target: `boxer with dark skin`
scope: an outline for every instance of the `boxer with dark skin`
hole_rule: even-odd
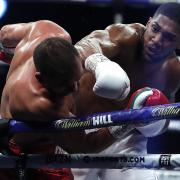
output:
[[[78,42],[75,46],[79,52],[82,60],[87,58],[90,54],[97,53],[103,53],[105,56],[119,64],[126,72],[130,78],[131,88],[131,93],[145,86],[154,87],[162,91],[170,100],[174,100],[175,93],[180,86],[180,62],[175,53],[175,49],[180,47],[180,34],[179,13],[180,5],[176,3],[177,8],[174,13],[172,12],[165,12],[166,14],[162,12],[158,12],[148,21],[146,26],[138,23],[130,24],[116,24],[108,26],[105,30],[96,30]],[[89,72],[85,72],[80,81],[80,88],[77,98],[77,115],[84,115],[88,113],[107,111],[126,108],[128,98],[120,102],[110,100],[98,97],[90,90],[94,84],[94,76]]]
[[[82,60],[85,60],[91,54],[100,53],[120,65],[126,72],[130,80],[131,89],[128,97],[122,101],[118,101],[110,99],[106,99],[95,95],[91,90],[94,87],[95,77],[94,73],[88,71],[84,73],[80,80],[79,92],[76,98],[76,114],[80,116],[91,114],[95,112],[107,112],[126,108],[131,94],[139,89],[146,87],[157,88],[166,95],[171,102],[174,102],[175,94],[180,86],[180,61],[175,53],[176,49],[180,48],[180,4],[176,3],[166,3],[157,10],[152,18],[151,17],[145,26],[139,23],[129,24],[114,24],[109,26],[104,30],[96,30],[91,33],[78,42],[75,46],[79,52]],[[130,153],[139,154],[147,153],[147,137],[152,137],[162,133],[167,129],[169,122],[167,121],[162,122],[162,124],[155,124],[142,131],[133,130],[131,133],[124,137],[119,139],[116,143],[105,151],[102,153]],[[82,171],[77,173],[77,178],[80,180],[85,180],[97,179],[107,180],[112,178],[115,180],[137,179],[141,180],[148,179],[154,179],[154,172],[148,171],[149,172],[130,170],[121,172],[121,170],[106,170],[100,169],[98,170],[90,170],[84,173]],[[158,104],[162,104],[160,100]],[[140,137],[140,132],[143,134]],[[76,175],[76,170],[73,171]]]

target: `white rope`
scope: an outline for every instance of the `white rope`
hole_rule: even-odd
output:
[[[16,164],[22,162],[25,166],[27,168],[55,168],[53,169],[60,168],[101,168],[114,169],[131,168],[135,167],[138,168],[157,169],[161,169],[180,170],[180,154],[153,154],[143,155],[131,154],[133,155],[127,154],[110,154],[106,155],[96,154],[72,154],[70,155],[66,154],[62,154],[60,155],[24,155],[21,157],[10,156],[0,155],[0,168],[14,168],[18,165]]]

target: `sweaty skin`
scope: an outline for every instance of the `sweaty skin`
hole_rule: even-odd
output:
[[[60,28],[56,25],[48,22],[44,24],[42,22],[38,22],[33,24],[33,23],[28,26],[21,26],[25,27],[21,33],[23,38],[19,42],[15,50],[15,54],[11,63],[10,69],[8,73],[7,80],[3,94],[2,98],[2,102],[1,107],[2,105],[1,113],[2,117],[10,118],[15,116],[19,119],[24,119],[23,114],[28,115],[25,121],[32,120],[36,121],[37,119],[45,121],[51,118],[56,118],[61,115],[67,114],[68,110],[63,106],[58,105],[63,102],[64,98],[60,97],[57,102],[51,102],[47,97],[47,90],[39,83],[35,77],[36,70],[33,61],[32,54],[35,47],[43,40],[49,37],[57,36],[61,36],[67,39],[70,39],[70,37],[66,32],[66,31]],[[4,43],[9,45],[12,38],[10,36],[9,39],[4,38]],[[61,107],[58,111],[54,112],[57,107]],[[16,28],[14,31],[18,31]],[[51,31],[53,33],[47,33]],[[22,34],[25,33],[25,36]],[[14,43],[11,44],[15,45]]]
[[[58,119],[65,117],[72,117],[74,108],[72,98],[73,93],[68,96],[60,97],[56,95],[50,95],[46,88],[39,82],[35,76],[36,71],[32,57],[34,48],[43,40],[49,37],[59,36],[67,40],[71,41],[70,35],[62,28],[53,22],[47,21],[39,21],[31,23],[10,25],[4,26],[1,30],[1,38],[4,45],[12,47],[16,47],[15,52],[7,77],[7,81],[2,95],[1,106],[1,112],[2,118],[14,118],[26,122],[30,121],[35,123],[40,121],[41,123]],[[83,131],[67,133],[66,132],[58,133],[53,133],[23,134],[17,135],[13,138],[17,144],[19,144],[24,151],[28,153],[38,153],[38,151],[34,151],[34,143],[36,147],[49,144],[59,144],[64,149],[69,152],[92,152],[100,150],[108,145],[108,139],[110,144],[113,140],[113,139],[107,131],[103,130],[98,132],[87,135]],[[77,67],[81,73],[81,61],[77,60]],[[78,80],[81,74],[77,73],[73,80]],[[106,137],[106,142],[100,139]]]
[[[76,98],[76,113],[81,116],[97,112],[103,112],[122,109],[126,108],[129,97],[132,93],[141,88],[146,86],[156,88],[162,91],[169,99],[173,100],[175,92],[176,92],[180,85],[180,62],[176,56],[174,51],[167,55],[166,52],[168,51],[170,42],[163,37],[158,41],[164,41],[160,46],[152,37],[152,33],[145,36],[146,32],[145,29],[152,30],[153,21],[149,21],[146,27],[139,23],[125,25],[123,24],[116,24],[108,26],[105,30],[96,30],[78,42],[75,46],[79,50],[82,60],[86,59],[91,54],[100,52],[113,61],[117,62],[126,72],[130,79],[131,91],[125,100],[120,102],[113,100],[105,99],[97,96],[92,92],[92,88],[95,82],[95,78],[90,72],[86,71],[83,75],[80,81],[80,87],[79,92]],[[176,35],[180,43],[180,29],[177,30],[177,25],[165,16],[160,15],[154,20],[162,27],[165,20],[168,26],[164,26],[160,35],[164,37],[164,33],[171,32]],[[153,44],[150,51],[149,44]],[[143,49],[143,44],[146,48],[144,51]],[[144,37],[144,43],[142,42]],[[172,45],[174,49],[174,44]],[[147,45],[149,49],[147,49]]]
[[[174,49],[179,47],[180,43],[180,30],[174,22],[167,17],[159,14],[157,17],[149,20],[146,27],[138,23],[125,25],[126,24],[116,24],[108,26],[105,30],[98,30],[93,32],[78,42],[76,46],[80,53],[83,62],[90,54],[97,53],[102,53],[111,60],[117,62],[126,72],[130,80],[131,91],[128,97],[123,101],[110,100],[98,97],[92,92],[92,88],[95,82],[95,77],[90,72],[86,71],[80,79],[80,86],[79,93],[76,99],[76,113],[81,116],[90,114],[96,112],[105,112],[127,108],[128,101],[133,92],[146,86],[161,90],[173,103],[174,94],[180,86],[180,62],[177,58],[174,52]],[[115,179],[138,179],[157,179],[154,172],[151,171],[139,170],[139,172],[128,168],[124,170],[112,169],[89,169],[84,171],[75,169],[73,171],[76,179],[100,179],[104,180]],[[131,154],[147,154],[147,138],[136,129],[134,129],[123,137],[119,139],[111,146],[100,153],[105,154],[122,154],[126,153]],[[150,130],[148,131],[152,136],[152,131],[156,132],[156,135],[162,133],[167,129],[169,122],[166,120],[162,125],[154,123],[143,131]]]

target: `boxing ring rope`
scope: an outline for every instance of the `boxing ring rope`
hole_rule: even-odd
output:
[[[150,154],[146,155],[132,154],[108,154],[104,155],[98,154],[68,154],[46,155],[30,154],[28,155],[21,155],[20,157],[12,156],[0,155],[0,168],[16,168],[18,164],[23,164],[24,168],[54,168],[52,169],[61,168],[99,168],[112,169],[133,168],[138,168],[157,169],[166,170],[164,169],[173,170],[180,170],[180,154]]]
[[[18,173],[19,179],[25,179],[26,168],[63,168],[67,167],[74,168],[99,168],[118,169],[126,167],[133,168],[131,167],[141,168],[164,169],[180,170],[180,154],[170,154],[136,155],[132,155],[124,154],[120,155],[112,154],[107,155],[91,154],[62,154],[54,155],[22,154],[18,156],[0,155],[0,168],[16,168]],[[13,134],[25,132],[30,132],[34,133],[41,132],[52,132],[73,130],[90,129],[111,126],[121,125],[127,123],[131,123],[135,124],[141,122],[146,123],[151,121],[155,121],[163,119],[178,119],[180,116],[180,103],[176,103],[172,104],[160,105],[158,106],[144,107],[140,109],[133,109],[110,112],[93,114],[88,116],[82,117],[63,118],[59,120],[54,121],[50,123],[41,122],[35,123],[25,123],[17,120],[11,119],[9,120],[5,119],[1,119],[0,124],[0,134],[1,138],[7,137],[9,134]]]
[[[160,120],[163,119],[178,119],[180,116],[180,103],[172,103],[174,104],[170,104],[154,106],[144,107],[140,109],[132,109],[117,111],[101,113],[94,114],[87,116],[82,117],[64,118],[54,121],[50,123],[40,122],[30,123],[26,123],[16,120],[5,120],[1,119],[0,124],[0,136],[4,136],[10,133],[15,134],[15,133],[30,132],[53,132],[62,131],[75,130],[90,129],[103,127],[121,125],[126,123],[130,124],[131,123],[135,124],[140,122],[143,123]]]

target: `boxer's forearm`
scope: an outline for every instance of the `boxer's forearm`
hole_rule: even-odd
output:
[[[107,128],[102,128],[97,131],[93,131],[88,133],[89,134],[84,133],[84,131],[64,132],[60,134],[55,134],[53,133],[52,137],[48,137],[53,139],[52,140],[52,141],[60,146],[66,151],[69,153],[95,153],[99,152],[103,150],[113,143],[116,139],[110,134]]]
[[[86,58],[95,53],[102,53],[102,51],[98,44],[95,45],[87,40],[88,39],[82,39],[82,40],[75,44],[76,49],[77,49],[79,54],[82,61],[83,66],[84,64],[84,63],[86,59]]]
[[[87,134],[86,133],[85,140],[84,144],[88,144],[85,146],[83,146],[87,148],[85,148],[83,153],[96,153],[100,152],[108,147],[114,143],[116,139],[110,134],[108,129],[106,128],[102,128],[97,131],[91,132]]]
[[[3,46],[9,48],[15,48],[20,41],[26,36],[32,27],[32,23],[18,23],[20,24],[15,24],[7,25],[3,26],[0,31],[0,40]]]
[[[69,152],[72,153],[98,153],[104,150],[111,145],[116,141],[116,138],[114,138],[107,128],[102,128],[97,131],[93,131],[87,134],[82,135],[80,139],[79,137],[76,141],[71,142],[71,149],[69,149]]]

